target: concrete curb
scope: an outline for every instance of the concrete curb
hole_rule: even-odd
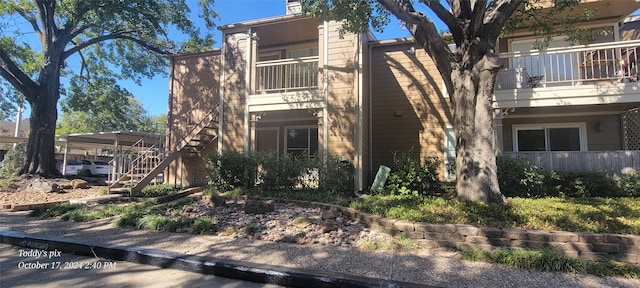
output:
[[[110,259],[154,266],[165,268],[170,268],[234,279],[293,287],[434,287],[419,284],[395,281],[336,273],[330,273],[270,265],[257,264],[241,261],[227,260],[221,261],[211,257],[201,257],[161,250],[93,243],[72,239],[52,237],[38,236],[10,230],[0,229],[0,243],[40,250],[57,250],[65,253]]]

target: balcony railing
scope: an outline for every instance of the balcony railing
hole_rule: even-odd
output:
[[[256,91],[259,93],[285,92],[308,89],[314,89],[318,87],[318,56],[304,57],[256,62]]]
[[[578,85],[602,83],[633,82],[638,82],[639,71],[637,54],[640,50],[640,40],[595,44],[519,52],[500,53],[499,57],[507,68],[501,69],[496,82],[496,89],[507,89],[530,88],[570,85]]]

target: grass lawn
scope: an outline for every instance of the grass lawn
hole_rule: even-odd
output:
[[[602,233],[633,234],[640,235],[640,198],[542,198],[538,199],[510,198],[510,204],[506,205],[491,204],[487,205],[478,203],[432,197],[406,196],[387,196],[367,195],[352,202],[351,207],[374,214],[392,218],[421,222],[436,223],[465,224],[502,228],[537,229],[549,231],[589,232]]]

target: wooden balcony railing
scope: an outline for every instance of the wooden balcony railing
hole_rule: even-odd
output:
[[[518,52],[500,53],[499,57],[506,67],[500,70],[496,83],[496,90],[507,89],[532,88],[554,86],[594,84],[601,82],[618,83],[637,82],[640,75],[638,53],[640,49],[640,40],[585,45]]]
[[[318,56],[304,57],[256,62],[256,85],[255,90],[259,93],[284,92],[309,89],[314,89],[318,87]]]

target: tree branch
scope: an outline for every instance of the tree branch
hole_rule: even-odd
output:
[[[498,29],[502,29],[513,13],[519,9],[524,4],[526,0],[502,0],[496,3],[496,7],[487,13],[486,13],[484,22],[486,26],[482,29],[488,29],[489,31],[493,31]]]
[[[399,19],[406,23],[415,40],[431,57],[443,78],[448,91],[453,91],[453,85],[450,77],[453,65],[457,62],[453,53],[449,49],[444,39],[440,36],[434,23],[421,13],[416,13],[411,3],[407,0],[378,0],[378,2]]]
[[[146,49],[154,52],[166,55],[173,52],[165,50],[160,47],[153,45],[142,39],[137,38],[127,35],[136,32],[134,31],[124,31],[122,32],[118,32],[90,39],[75,46],[68,50],[63,53],[62,59],[66,59],[70,56],[91,45],[109,40],[121,39],[125,40],[129,40],[134,42],[140,45]]]
[[[484,22],[483,23],[485,13],[488,5],[487,0],[477,0],[474,4],[473,11],[471,15],[471,19],[470,27],[469,27],[473,32],[471,34],[475,35],[479,34],[480,30],[483,26]]]
[[[455,17],[438,1],[428,0],[421,0],[422,3],[433,11],[440,20],[442,20],[449,29],[452,35],[455,42],[459,46],[463,37],[463,32]]]
[[[64,25],[66,26],[61,30],[60,35],[64,42],[69,42],[78,35],[85,31],[87,29],[93,26],[92,24],[88,24],[80,26],[81,27],[76,27],[81,21],[86,14],[90,11],[91,5],[83,5],[86,1],[77,1],[77,7],[76,5],[77,10],[73,13],[74,19]]]
[[[41,42],[42,40],[42,33],[39,26],[38,25],[35,15],[29,11],[24,10],[20,9],[16,9],[17,13],[30,23],[34,31],[38,37]]]
[[[33,97],[36,93],[36,88],[38,85],[15,64],[11,59],[7,51],[0,47],[0,75],[12,85],[18,91],[30,102],[35,99]]]
[[[36,3],[37,3],[40,19],[43,24],[43,28],[45,28],[44,35],[44,41],[40,41],[44,44],[50,42],[52,44],[58,31],[55,20],[55,15],[56,1],[46,0],[37,0]]]

